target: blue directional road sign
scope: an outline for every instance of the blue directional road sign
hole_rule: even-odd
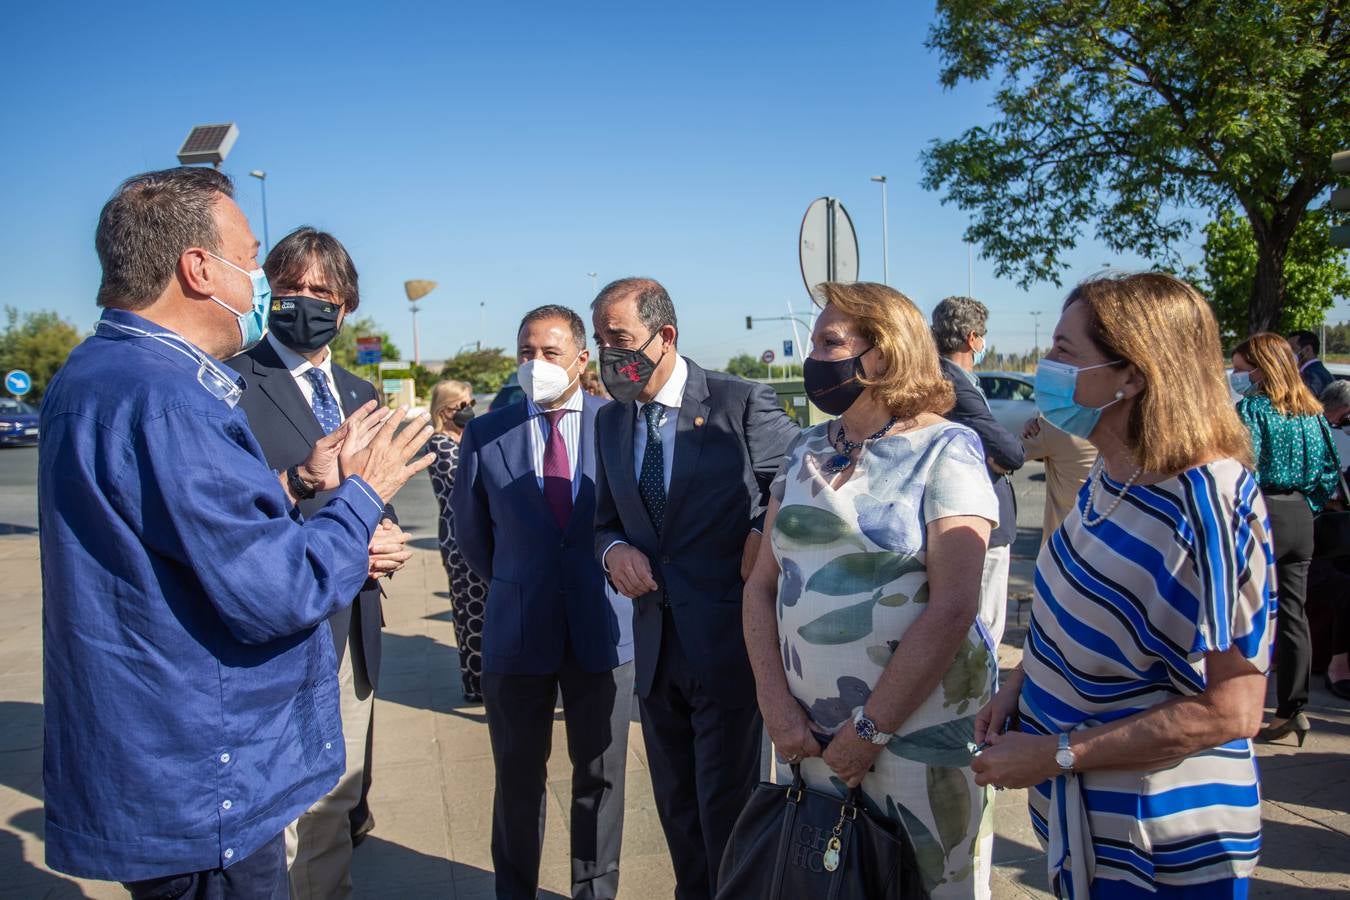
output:
[[[30,376],[25,372],[21,370],[11,370],[5,377],[5,386],[9,393],[17,397],[21,397],[27,394],[32,388],[32,381]]]
[[[794,345],[792,340],[783,340],[783,354],[785,358],[789,358],[793,357],[793,353]]]

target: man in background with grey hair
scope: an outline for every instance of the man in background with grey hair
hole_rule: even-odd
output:
[[[983,443],[988,471],[999,503],[999,524],[991,533],[983,571],[979,619],[989,632],[995,649],[1001,640],[1006,621],[1007,589],[1011,547],[1017,532],[1015,497],[1009,475],[1024,465],[1025,455],[1020,440],[1001,426],[995,419],[973,370],[983,361],[987,347],[987,308],[977,300],[967,297],[947,297],[932,312],[932,330],[939,354],[944,375],[956,391],[956,404],[945,418],[974,429]]]

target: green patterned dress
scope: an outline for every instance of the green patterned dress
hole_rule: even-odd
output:
[[[948,516],[978,516],[996,523],[998,510],[978,437],[969,429],[946,421],[867,443],[850,479],[836,490],[821,467],[834,453],[824,424],[804,432],[791,449],[772,487],[781,507],[770,539],[781,570],[777,604],[780,649],[790,691],[811,717],[813,730],[825,736],[852,725],[853,712],[864,704],[911,623],[927,608],[926,524]],[[935,900],[988,896],[993,835],[991,791],[976,786],[969,766],[974,715],[990,697],[996,675],[996,658],[976,620],[937,689],[918,706],[880,755],[861,786],[872,814],[902,823],[914,845],[919,866]],[[844,791],[843,785],[820,758],[810,758],[801,766],[805,780],[816,789]],[[791,781],[791,772],[779,759],[778,781]]]

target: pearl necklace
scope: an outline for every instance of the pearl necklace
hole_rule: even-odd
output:
[[[1127,492],[1142,473],[1142,466],[1136,468],[1124,484],[1112,504],[1100,515],[1093,517],[1093,511],[1096,505],[1097,492],[1101,483],[1105,479],[1104,468],[1104,463],[1099,460],[1093,473],[1091,473],[1086,507],[1081,516],[1082,521],[1085,526],[1094,527],[1107,519],[1123,500]]]

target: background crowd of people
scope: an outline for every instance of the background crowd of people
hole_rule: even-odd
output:
[[[1229,377],[1213,311],[1189,284],[1160,273],[1093,278],[1070,291],[1034,385],[1041,416],[1015,434],[998,425],[974,375],[988,345],[989,309],[971,297],[945,298],[928,319],[898,290],[872,283],[821,284],[804,390],[830,421],[800,429],[769,386],[706,369],[680,353],[676,305],[659,281],[625,277],[599,290],[588,315],[550,303],[524,315],[516,339],[523,402],[477,416],[471,385],[449,380],[432,389],[429,421],[380,408],[374,387],[334,363],[328,346],[360,302],[356,267],[337,238],[306,226],[285,236],[264,259],[223,174],[187,167],[129,178],[105,205],[97,228],[103,319],[53,381],[44,401],[40,469],[48,864],[63,872],[124,882],[133,897],[350,897],[352,850],[375,824],[368,802],[382,623],[380,583],[411,557],[391,499],[425,468],[438,502],[464,700],[483,703],[496,773],[491,849],[497,897],[534,898],[539,887],[552,726],[560,698],[571,774],[571,895],[611,899],[618,894],[629,722],[635,694],[655,800],[682,898],[714,898],[725,851],[773,746],[774,779],[841,796],[858,787],[867,815],[907,841],[930,897],[989,897],[995,788],[1026,788],[1055,891],[1068,897],[1243,897],[1260,851],[1260,791],[1251,738],[1306,740],[1309,681],[1320,653],[1332,692],[1350,696],[1350,615],[1343,550],[1317,550],[1315,516],[1346,503],[1339,441],[1350,410],[1350,383],[1331,379],[1311,334],[1254,334],[1233,349]],[[1017,503],[1009,476],[1031,458],[1047,462],[1044,526],[1022,663],[999,678]],[[1262,722],[1272,647],[1276,706]],[[1320,597],[1325,635],[1310,625]]]

